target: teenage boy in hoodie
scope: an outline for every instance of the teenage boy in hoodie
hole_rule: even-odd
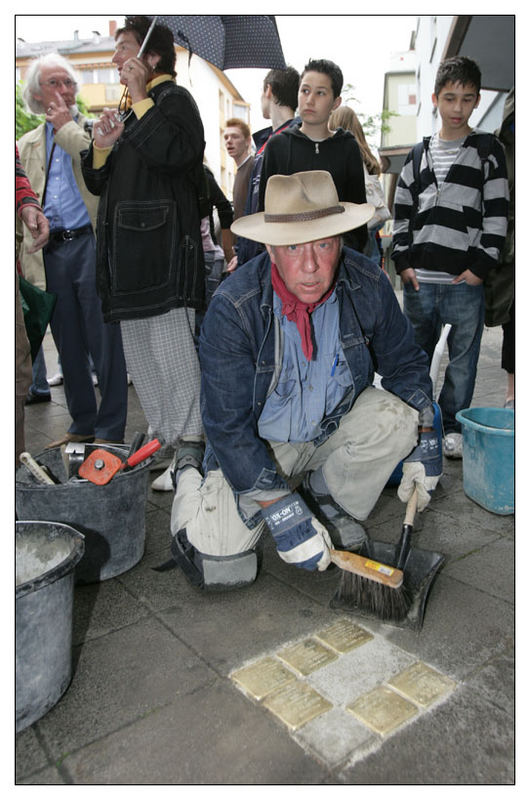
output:
[[[341,92],[343,84],[343,73],[336,64],[326,59],[309,60],[302,73],[298,93],[298,112],[301,122],[288,128],[269,140],[264,155],[260,181],[259,211],[263,211],[265,190],[268,178],[275,174],[288,175],[303,171],[324,170],[331,174],[341,202],[365,203],[366,199],[362,158],[359,147],[353,134],[340,128],[334,131],[329,128],[329,116],[341,103]],[[345,244],[361,253],[367,240],[367,226],[358,228],[344,234]]]
[[[473,129],[469,124],[470,115],[480,102],[481,74],[477,64],[467,57],[453,57],[441,63],[436,76],[432,101],[441,118],[440,131],[431,137],[427,137],[412,150],[406,160],[399,179],[395,196],[392,258],[404,284],[403,307],[415,330],[417,342],[431,359],[443,324],[452,324],[448,340],[449,361],[438,401],[445,435],[443,449],[445,457],[462,459],[462,433],[456,414],[471,405],[484,322],[484,281],[489,271],[497,268],[507,229],[508,187],[505,156],[502,144],[494,135]]]

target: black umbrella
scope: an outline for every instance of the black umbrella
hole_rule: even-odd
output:
[[[156,23],[165,25],[172,31],[175,43],[206,60],[221,70],[236,68],[270,68],[285,69],[286,66],[274,16],[270,15],[159,15],[153,18]],[[149,35],[149,31],[142,46],[142,52]]]

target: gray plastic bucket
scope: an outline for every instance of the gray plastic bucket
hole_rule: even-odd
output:
[[[147,496],[150,458],[128,471],[118,473],[106,485],[97,485],[87,480],[76,478],[68,480],[60,448],[49,448],[35,457],[38,462],[48,466],[61,483],[54,485],[40,484],[24,465],[16,472],[16,509],[18,518],[57,521],[72,525],[85,536],[85,555],[76,569],[75,581],[82,584],[98,582],[120,575],[137,564],[143,556],[145,545],[145,511]],[[128,452],[128,446],[97,445],[97,447],[113,452],[125,460]],[[96,447],[91,444],[86,450],[87,455]]]
[[[16,731],[21,731],[40,718],[55,705],[70,684],[72,673],[72,623],[74,580],[74,569],[84,553],[84,537],[70,526],[46,521],[16,521]]]

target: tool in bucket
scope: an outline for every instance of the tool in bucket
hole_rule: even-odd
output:
[[[357,578],[353,575],[343,574],[337,592],[330,602],[330,606],[395,624],[401,627],[409,627],[417,631],[421,629],[427,597],[436,574],[445,560],[442,554],[417,548],[411,546],[414,520],[417,504],[417,492],[415,491],[408,502],[400,539],[397,545],[372,540],[364,545],[361,554],[368,557],[391,564],[403,572],[403,583],[398,589],[392,589],[365,578]]]
[[[20,461],[33,475],[41,484],[54,485],[58,482],[53,479],[47,470],[32,457],[30,453],[26,452],[22,452],[19,457]]]
[[[131,455],[124,461],[114,454],[101,448],[94,450],[87,458],[79,468],[78,473],[80,478],[84,478],[98,485],[105,485],[119,472],[135,466],[152,455],[162,446],[158,439],[153,439]]]

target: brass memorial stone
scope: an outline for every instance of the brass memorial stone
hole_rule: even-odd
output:
[[[373,639],[373,635],[358,625],[347,619],[340,619],[329,627],[315,634],[315,637],[325,645],[330,647],[340,653],[345,653]]]
[[[334,660],[338,658],[337,654],[314,639],[310,638],[289,646],[283,650],[278,652],[277,656],[304,676],[319,669]]]
[[[427,707],[441,697],[454,689],[456,685],[453,680],[435,670],[422,662],[417,662],[386,682],[404,695],[423,707]]]
[[[360,697],[351,704],[347,708],[356,718],[376,732],[383,736],[391,732],[419,712],[414,705],[386,687],[380,686]]]
[[[326,712],[334,706],[308,685],[300,681],[296,681],[285,686],[281,689],[265,698],[263,705],[288,726],[291,730],[295,730],[316,717]]]
[[[296,680],[295,675],[284,667],[280,662],[275,659],[267,656],[266,658],[238,670],[231,674],[231,678],[253,697],[259,701],[267,695],[288,683]]]

